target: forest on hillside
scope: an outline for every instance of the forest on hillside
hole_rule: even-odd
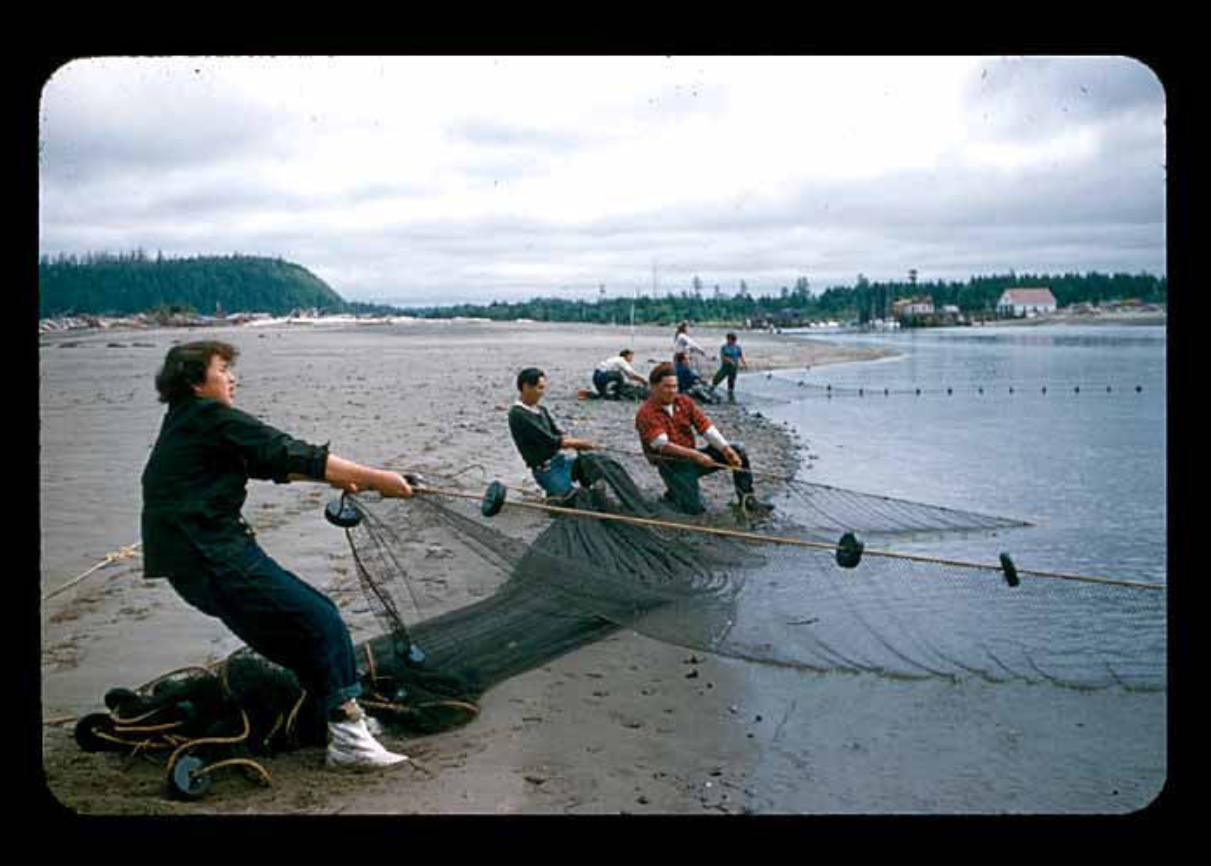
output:
[[[299,265],[281,259],[238,255],[182,258],[149,257],[139,250],[130,254],[44,257],[39,260],[39,318],[84,314],[105,315],[125,315],[162,310],[188,311],[210,316],[243,311],[255,311],[283,315],[297,309],[316,309],[328,312],[347,312],[348,304],[323,281]]]

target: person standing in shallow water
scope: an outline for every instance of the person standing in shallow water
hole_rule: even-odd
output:
[[[167,579],[186,603],[220,620],[247,645],[267,659],[292,671],[327,716],[329,737],[326,759],[329,765],[358,768],[394,766],[409,759],[386,749],[373,736],[378,724],[368,718],[355,700],[362,692],[350,635],[335,605],[325,595],[279,565],[262,550],[241,514],[249,478],[285,483],[300,480],[323,481],[347,491],[376,490],[385,496],[409,498],[414,492],[400,473],[367,467],[329,453],[328,446],[308,445],[234,407],[237,379],[232,369],[239,350],[222,341],[197,341],[170,348],[155,381],[160,401],[168,405],[159,434],[142,475],[142,532],[145,577]]]
[[[747,367],[743,352],[739,344],[735,333],[727,333],[725,343],[720,350],[720,358],[721,364],[711,383],[713,388],[719,385],[721,381],[727,380],[727,392],[730,397],[734,396],[735,383],[740,368]]]

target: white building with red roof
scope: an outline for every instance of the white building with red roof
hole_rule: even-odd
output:
[[[997,302],[997,309],[999,313],[1021,317],[1055,312],[1057,308],[1056,300],[1049,288],[1015,288],[1005,290]]]

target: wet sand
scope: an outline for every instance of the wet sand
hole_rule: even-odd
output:
[[[303,750],[267,761],[275,784],[265,789],[232,773],[196,804],[166,799],[161,769],[150,760],[80,752],[68,723],[43,726],[43,765],[49,794],[71,811],[89,815],[300,814],[550,814],[1127,813],[1147,806],[1165,783],[1165,696],[1109,690],[1093,695],[1040,686],[997,686],[765,669],[680,648],[625,631],[490,689],[475,722],[444,735],[386,742],[420,764],[369,777],[326,771],[321,749]],[[482,477],[534,487],[509,440],[505,419],[517,369],[534,363],[549,374],[547,406],[569,428],[611,447],[634,450],[633,404],[576,399],[594,364],[631,343],[642,373],[667,356],[672,336],[666,329],[628,329],[544,324],[422,323],[358,328],[290,327],[74,333],[41,338],[41,588],[46,594],[138,537],[139,477],[164,411],[156,402],[151,378],[173,341],[214,336],[240,347],[238,406],[285,430],[360,462],[449,473],[477,463]],[[113,686],[135,687],[169,670],[221,659],[240,646],[221,624],[185,606],[164,583],[143,581],[138,558],[116,562],[46,603],[41,612],[41,718],[54,721],[104,709],[102,695]],[[321,515],[332,489],[313,484],[253,483],[245,513],[266,549],[282,564],[327,592],[343,610],[356,643],[379,630],[360,595],[346,541]],[[746,443],[756,464],[777,475],[811,463],[811,446],[737,405],[708,410],[727,436]],[[861,359],[862,351],[766,334],[740,334],[753,371]],[[722,342],[722,333],[696,329],[692,336],[709,349]],[[434,614],[466,599],[432,596]],[[656,493],[656,474],[636,479]]]

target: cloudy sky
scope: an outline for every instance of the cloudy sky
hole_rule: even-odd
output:
[[[236,253],[279,256],[311,269],[347,299],[413,305],[557,295],[571,298],[653,292],[682,291],[695,277],[732,295],[743,278],[753,293],[771,293],[805,275],[815,291],[869,279],[961,279],[986,272],[1165,271],[1165,93],[1153,71],[1133,58],[865,57],[674,57],[106,58],[73,61],[59,68],[43,88],[40,109],[40,251],[45,254],[142,250],[172,256]]]

